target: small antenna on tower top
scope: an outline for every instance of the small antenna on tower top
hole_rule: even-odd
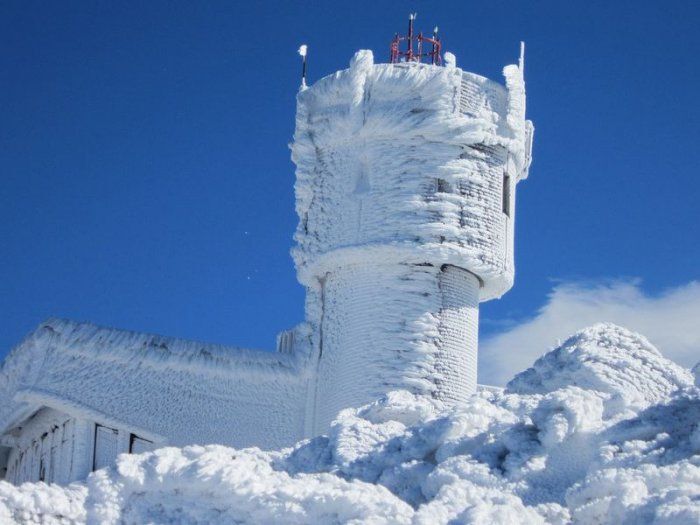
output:
[[[525,61],[525,45],[524,41],[521,41],[520,44],[519,68],[521,72],[521,73],[524,77]]]
[[[307,58],[307,51],[308,47],[306,44],[302,44],[298,49],[298,53],[302,58],[302,80],[301,84],[300,89],[306,89],[307,85],[306,82]]]

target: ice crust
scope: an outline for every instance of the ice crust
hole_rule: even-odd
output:
[[[140,455],[121,455],[115,467],[93,473],[85,483],[62,488],[38,483],[17,487],[0,481],[0,523],[244,523],[508,523],[687,524],[700,522],[700,388],[694,385],[694,375],[665,358],[644,337],[610,324],[602,324],[580,331],[513,379],[505,390],[483,389],[461,405],[447,409],[425,397],[397,390],[361,408],[341,411],[327,435],[300,442],[292,448],[267,452],[254,448],[238,450],[217,445],[164,448]]]
[[[439,67],[426,64],[376,64],[371,51],[359,50],[351,60],[349,68],[327,76],[299,94],[292,157],[296,167],[296,211],[300,219],[292,252],[301,284],[313,288],[325,274],[343,265],[374,262],[451,264],[474,272],[482,281],[481,301],[501,296],[513,283],[513,258],[504,231],[513,225],[503,225],[501,194],[503,172],[510,173],[514,181],[528,177],[528,133],[532,125],[525,118],[525,90],[522,72],[516,64],[504,68],[505,86],[455,67]]]
[[[446,403],[461,402],[475,390],[477,378],[478,303],[503,295],[514,283],[514,225],[517,182],[527,177],[533,128],[525,116],[525,85],[521,67],[512,64],[504,69],[505,86],[459,68],[417,63],[376,64],[371,50],[359,50],[353,57],[348,68],[321,79],[298,94],[292,158],[296,166],[295,196],[299,221],[292,251],[299,281],[306,287],[306,331],[319,365],[312,369],[316,389],[309,395],[307,437],[326,430],[339,409],[362,405],[389,391],[402,389],[443,399]]]
[[[0,402],[0,425],[7,425],[24,413],[28,415],[38,407],[46,406],[118,428],[126,428],[143,437],[158,443],[166,436],[168,444],[182,446],[194,443],[218,443],[271,448],[289,446],[303,437],[304,407],[308,379],[307,368],[308,356],[302,344],[291,354],[256,351],[100,327],[90,324],[50,318],[15,348],[0,366],[0,400],[9,402]]]

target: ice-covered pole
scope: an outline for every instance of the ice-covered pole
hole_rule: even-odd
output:
[[[437,46],[438,38],[438,26],[435,26],[433,32],[432,46],[431,55],[431,63],[434,65],[439,62],[439,54],[440,50]]]
[[[409,15],[409,21],[407,39],[408,48],[407,49],[407,55],[406,59],[409,63],[413,58],[413,24],[416,17],[418,13],[413,13]]]
[[[307,58],[307,44],[302,44],[297,51],[302,58],[302,76],[301,89],[306,89],[307,85],[306,82]]]

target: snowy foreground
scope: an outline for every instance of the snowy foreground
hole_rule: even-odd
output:
[[[216,445],[167,448],[144,454],[120,456],[116,468],[93,473],[86,483],[65,487],[29,484],[16,487],[0,481],[0,523],[431,523],[639,523],[700,524],[700,387],[700,377],[664,358],[645,338],[613,325],[600,324],[578,333],[513,379],[504,391],[483,391],[458,408],[446,410],[429,401],[399,390],[361,409],[342,411],[327,435],[302,442],[292,449],[267,453],[256,449],[236,450]]]

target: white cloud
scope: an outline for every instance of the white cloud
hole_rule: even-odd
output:
[[[669,289],[658,295],[649,295],[642,291],[638,281],[616,281],[604,283],[561,283],[554,287],[546,303],[534,317],[511,326],[502,333],[485,338],[480,346],[479,382],[484,384],[503,385],[516,373],[530,366],[536,358],[576,331],[597,322],[609,321],[645,335],[665,356],[688,368],[700,360],[700,282],[692,281],[685,285]]]

